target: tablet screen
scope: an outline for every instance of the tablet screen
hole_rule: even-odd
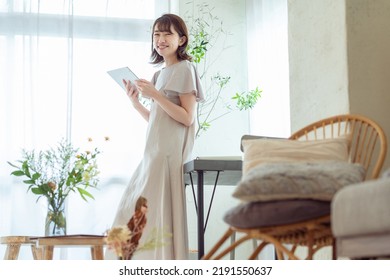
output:
[[[108,71],[106,72],[125,90],[126,90],[125,86],[122,81],[123,79],[128,80],[130,80],[132,84],[133,83],[137,80],[140,79],[127,67],[124,67],[120,68]]]

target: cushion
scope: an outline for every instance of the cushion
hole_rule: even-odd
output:
[[[244,153],[243,164],[243,174],[245,175],[249,170],[262,163],[279,162],[301,162],[324,161],[328,160],[331,161],[348,161],[349,155],[348,156],[349,138],[347,137],[338,137],[340,138],[318,140],[304,141],[280,139],[252,139],[242,140],[242,144]]]
[[[336,237],[355,236],[371,235],[372,234],[390,233],[390,178],[379,178],[381,179],[371,180],[360,183],[347,186],[335,194],[331,204],[332,222],[332,231]]]
[[[268,226],[274,226],[300,222],[323,216],[330,214],[330,202],[311,200],[287,200],[285,201],[275,201],[261,202],[243,203],[229,210],[224,216],[224,221],[232,226],[242,228],[252,228]]]
[[[241,180],[233,193],[233,196],[246,202],[261,201],[296,199],[315,199],[327,201],[331,200],[335,192],[347,185],[363,181],[365,176],[365,170],[361,165],[338,161],[327,161],[323,162],[315,162],[309,163],[305,162],[287,163],[276,163],[262,164],[250,170]]]

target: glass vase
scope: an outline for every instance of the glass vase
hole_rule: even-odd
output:
[[[66,235],[66,220],[65,209],[64,205],[54,209],[54,208],[49,205],[45,224],[45,236],[53,236]]]

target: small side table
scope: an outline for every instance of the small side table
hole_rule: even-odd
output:
[[[105,244],[104,240],[105,236],[101,235],[65,235],[63,236],[55,236],[35,237],[29,239],[35,242],[37,248],[41,248],[42,252],[40,259],[47,260],[53,260],[53,255],[54,247],[62,246],[65,247],[91,247],[91,260],[103,260],[103,248]]]
[[[183,168],[185,185],[191,185],[194,198],[197,215],[198,241],[198,259],[203,258],[205,247],[205,233],[214,196],[217,185],[226,185],[233,186],[238,183],[242,176],[242,159],[231,159],[215,157],[216,158],[197,158],[184,164]],[[204,200],[204,185],[214,185],[214,186],[208,210],[205,209]],[[205,210],[207,210],[207,214],[206,219],[204,218]],[[197,191],[197,195],[195,195],[195,184]],[[194,184],[194,181],[198,183]]]
[[[35,237],[27,236],[5,236],[0,238],[0,243],[3,244],[7,245],[6,251],[4,256],[4,260],[17,260],[19,255],[21,245],[30,245],[31,247],[33,257],[34,261],[42,258],[42,253],[41,249],[36,247],[36,245],[35,241],[30,238],[34,238]]]

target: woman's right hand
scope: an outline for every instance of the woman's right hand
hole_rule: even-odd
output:
[[[122,81],[126,89],[127,96],[129,97],[133,105],[134,106],[140,103],[139,100],[139,94],[138,90],[134,84],[132,84],[128,79],[127,81],[123,79]]]

